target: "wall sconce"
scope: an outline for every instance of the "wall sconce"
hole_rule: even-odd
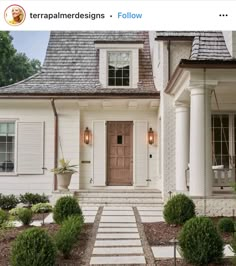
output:
[[[154,133],[151,127],[148,132],[148,142],[151,146],[154,142]]]
[[[84,142],[85,144],[89,144],[90,136],[90,131],[87,126],[84,132]]]

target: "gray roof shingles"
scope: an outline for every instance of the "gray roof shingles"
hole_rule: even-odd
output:
[[[233,59],[228,50],[224,38],[223,33],[219,31],[188,31],[190,32],[182,31],[158,31],[157,34],[157,38],[183,38],[192,38],[193,40],[192,45],[192,49],[191,54],[189,59],[192,60],[233,60]]]
[[[28,94],[32,95],[37,94],[51,95],[58,94],[94,95],[103,94],[107,95],[111,94],[136,94],[141,95],[145,94],[156,95],[157,91],[154,84],[149,43],[149,33],[141,31],[133,31],[129,32],[123,31],[75,31],[71,32],[67,31],[56,31],[51,33],[45,60],[41,72],[23,81],[4,87],[0,88],[0,94]],[[127,42],[140,41],[144,42],[144,48],[139,51],[139,79],[138,88],[103,88],[99,81],[99,52],[95,47],[95,41],[112,41]]]

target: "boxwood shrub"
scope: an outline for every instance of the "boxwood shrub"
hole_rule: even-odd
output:
[[[60,224],[67,218],[72,215],[81,215],[82,213],[81,209],[76,198],[69,196],[64,196],[66,197],[61,197],[56,203],[53,210],[53,218],[56,223]]]
[[[183,227],[180,233],[179,238],[179,243],[183,257],[190,263],[194,265],[207,265],[211,263],[218,262],[222,259],[223,253],[223,241],[220,236],[213,222],[209,218],[205,217],[194,217],[186,222]]]
[[[17,237],[13,244],[10,258],[11,262],[11,266],[51,266],[55,265],[56,255],[56,248],[54,243],[47,233],[43,229],[39,228],[32,228],[26,230]]]
[[[220,232],[224,232],[231,233],[235,232],[235,224],[233,220],[231,218],[225,217],[226,218],[222,218],[218,221],[217,226],[217,227]]]
[[[164,207],[164,211],[163,212],[165,221],[169,224],[175,224],[180,225],[185,223],[186,221],[195,216],[195,205],[193,201],[190,198],[183,194],[179,194],[174,196],[169,200],[168,201]]]
[[[13,194],[9,195],[6,195],[0,194],[0,208],[4,210],[9,210],[16,207],[19,202],[18,198],[14,195]]]

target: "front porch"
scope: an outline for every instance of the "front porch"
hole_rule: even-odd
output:
[[[218,193],[228,194],[233,191],[232,186],[235,181],[235,164],[236,142],[236,111],[234,99],[236,99],[236,88],[235,70],[229,69],[191,68],[179,70],[178,77],[168,88],[174,99],[176,124],[176,192],[184,192],[188,188],[190,197],[204,198],[214,196]]]

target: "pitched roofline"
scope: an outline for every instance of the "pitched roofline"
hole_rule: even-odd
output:
[[[165,93],[170,94],[173,85],[182,73],[183,72],[185,68],[195,69],[199,69],[203,68],[208,69],[236,69],[236,60],[197,60],[181,59],[180,63],[179,63],[171,77],[165,89]]]
[[[95,93],[91,95],[89,94],[15,94],[17,93],[11,94],[1,94],[0,92],[0,99],[132,99],[150,99],[154,98],[159,99],[160,97],[160,93],[158,92],[155,92],[151,93],[131,93],[127,94],[123,93],[116,94],[112,93]]]

